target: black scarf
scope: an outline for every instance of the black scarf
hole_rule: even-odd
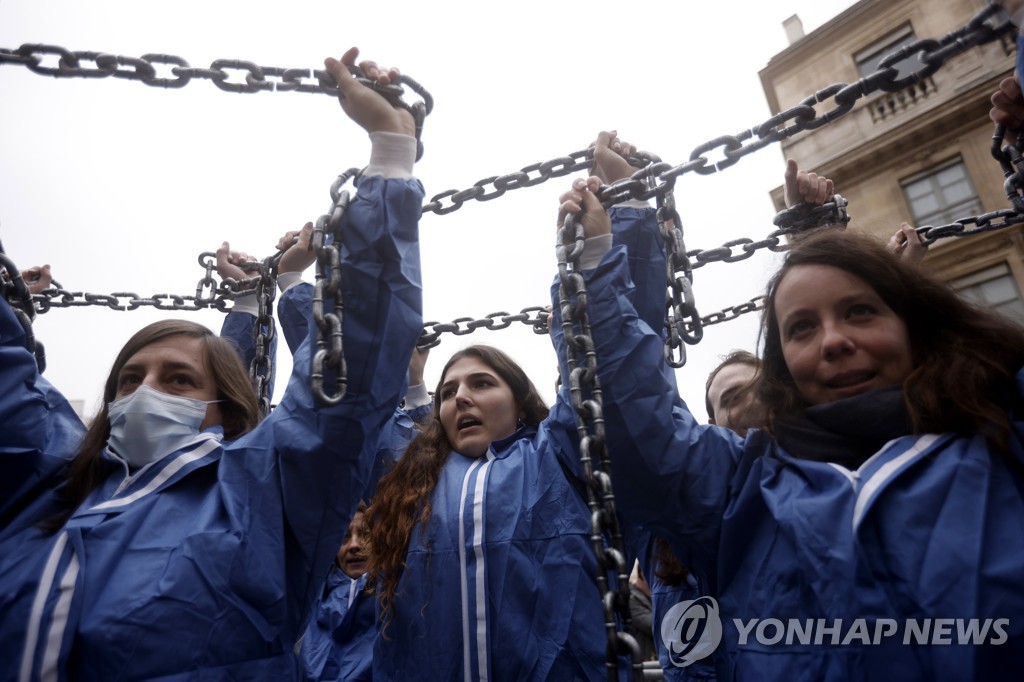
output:
[[[901,386],[892,386],[829,403],[812,406],[796,415],[779,418],[775,424],[776,438],[783,449],[798,458],[839,464],[851,470],[858,468],[888,441],[913,432],[912,423],[905,406]]]

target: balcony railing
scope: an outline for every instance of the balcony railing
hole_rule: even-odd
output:
[[[933,79],[928,77],[913,85],[897,92],[891,93],[883,93],[867,105],[869,109],[873,123],[879,123],[890,120],[915,106],[937,92],[937,88]]]

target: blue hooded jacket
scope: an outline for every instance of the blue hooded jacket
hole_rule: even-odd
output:
[[[314,402],[309,388],[310,340],[296,354],[293,374],[281,405],[255,429],[232,442],[223,442],[218,428],[205,431],[191,444],[128,477],[121,462],[105,457],[105,478],[56,534],[37,525],[61,510],[58,494],[81,435],[81,426],[34,367],[34,360],[21,345],[21,333],[5,303],[0,303],[0,464],[5,472],[0,493],[0,655],[2,680],[73,679],[79,680],[298,679],[301,671],[293,649],[322,579],[322,570],[336,553],[353,510],[366,486],[379,432],[401,397],[410,351],[422,328],[417,228],[424,193],[418,182],[369,176],[359,180],[359,192],[349,206],[343,252],[344,334],[348,371],[348,392],[339,405],[324,409]]]

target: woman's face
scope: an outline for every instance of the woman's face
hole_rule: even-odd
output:
[[[467,355],[453,363],[446,373],[438,394],[440,420],[453,450],[470,457],[480,457],[486,453],[490,444],[514,433],[519,422],[518,409],[511,390],[505,381],[488,365],[479,358]]]
[[[364,524],[364,513],[357,510],[349,526],[345,537],[337,555],[337,562],[342,571],[352,579],[357,579],[367,572],[367,563],[365,551],[366,532]]]
[[[774,306],[779,325],[780,340],[785,362],[802,397],[813,405],[827,403],[876,389],[901,384],[913,369],[911,349],[906,324],[885,303],[869,283],[846,271],[826,265],[799,265],[785,274],[777,289]]]
[[[146,345],[129,358],[118,374],[115,399],[121,398],[135,391],[142,384],[166,394],[205,401],[217,400],[218,390],[208,369],[201,339],[185,335],[172,335]],[[222,425],[223,419],[219,403],[207,404],[207,412],[200,429],[215,425]]]

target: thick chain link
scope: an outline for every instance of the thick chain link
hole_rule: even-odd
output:
[[[278,266],[282,253],[265,258],[260,267],[260,274],[255,290],[258,311],[253,329],[255,352],[250,365],[250,375],[254,381],[262,416],[270,414],[272,396],[268,394],[274,367],[274,357],[270,352],[272,343],[276,336],[276,325],[273,313],[273,302],[276,297]]]
[[[617,682],[619,656],[629,658],[634,680],[643,682],[643,669],[638,643],[631,633],[629,574],[632,566],[627,566],[624,544],[615,507],[604,428],[602,393],[597,371],[597,361],[587,308],[587,294],[579,263],[585,237],[582,226],[574,215],[569,215],[560,229],[557,248],[559,287],[559,304],[567,353],[569,391],[577,423],[580,447],[580,459],[586,486],[587,503],[591,513],[591,542],[597,563],[596,578],[602,597],[607,638],[606,661],[609,682]],[[614,584],[609,583],[609,573],[615,576]]]
[[[270,351],[271,345],[276,336],[276,324],[273,314],[273,302],[276,298],[278,266],[288,246],[265,258],[260,262],[252,261],[241,264],[240,269],[257,274],[253,278],[238,280],[227,277],[219,285],[213,275],[217,255],[212,252],[205,252],[199,255],[199,262],[207,274],[198,281],[195,300],[197,305],[205,304],[222,310],[226,308],[226,302],[240,295],[254,294],[257,305],[256,319],[253,328],[253,335],[255,352],[249,368],[250,376],[257,394],[261,414],[266,417],[271,410],[270,380],[273,374],[274,359]]]
[[[692,286],[693,276],[693,266],[685,247],[681,220],[675,206],[674,193],[670,192],[659,197],[656,217],[666,246],[666,264],[667,290],[664,357],[669,365],[676,368],[684,366],[687,358],[684,344],[695,345],[703,338],[702,322],[696,307]]]
[[[3,295],[9,303],[25,334],[25,348],[35,356],[39,373],[44,372],[46,367],[45,350],[41,342],[36,339],[32,324],[36,314],[33,297],[19,270],[12,260],[4,252],[0,245],[0,285]]]
[[[482,319],[475,319],[468,317],[458,318],[449,323],[443,323],[435,321],[425,323],[423,331],[417,342],[417,347],[422,350],[433,348],[440,344],[440,338],[443,333],[450,333],[456,336],[467,335],[479,329],[497,330],[506,329],[514,322],[518,322],[531,326],[536,334],[548,334],[548,322],[550,314],[546,307],[535,306],[523,308],[517,315],[502,311],[488,314]]]
[[[341,225],[350,200],[349,193],[340,189],[349,180],[358,174],[358,169],[352,168],[337,177],[330,189],[332,204],[328,214],[320,216],[315,224],[311,243],[316,252],[317,273],[312,304],[314,322],[317,328],[316,348],[312,362],[311,380],[314,398],[323,405],[335,405],[341,401],[346,391],[347,383],[347,369],[343,349],[343,321],[342,278],[340,250],[341,238]],[[334,375],[333,394],[325,388],[325,380],[330,372]],[[334,304],[330,311],[325,310],[332,300]]]

